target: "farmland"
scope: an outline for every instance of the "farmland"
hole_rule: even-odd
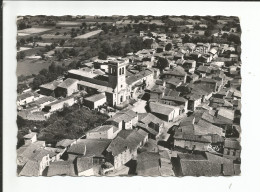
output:
[[[52,29],[46,28],[26,28],[28,29],[19,30],[18,32],[18,36],[25,36],[29,35],[34,34],[45,32],[50,30]]]
[[[102,30],[95,30],[97,31],[92,31],[82,35],[75,37],[75,39],[86,39],[98,34],[102,32]]]

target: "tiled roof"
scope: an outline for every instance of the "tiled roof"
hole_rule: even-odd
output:
[[[160,164],[159,163],[160,157],[159,153],[149,152],[144,152],[140,154],[139,154],[137,158],[137,164],[136,171],[137,175],[144,176],[159,176],[161,175],[159,169]]]
[[[78,81],[77,79],[69,78],[67,78],[67,79],[63,81],[63,82],[58,85],[58,87],[64,88],[68,88],[75,83],[79,82]]]
[[[111,142],[111,140],[109,139],[81,139],[77,142],[80,144],[82,144],[86,146],[86,155],[84,156],[93,157],[104,157],[104,152],[107,148]]]
[[[96,94],[86,98],[84,98],[84,100],[91,101],[91,102],[95,102],[105,98],[107,97],[102,93],[98,94]]]
[[[124,151],[128,148],[131,150],[132,150],[136,149],[139,144],[144,140],[145,136],[137,131],[135,130],[121,130],[118,134],[116,138],[111,142],[107,149],[107,151],[112,152],[113,156],[116,156]]]
[[[175,111],[176,107],[172,106],[159,103],[151,102],[150,101],[149,105],[151,112],[154,113],[166,115],[168,115],[172,112]]]
[[[47,83],[40,86],[40,88],[43,88],[51,90],[55,90],[57,87],[61,82],[61,81],[54,80],[53,82]]]
[[[101,125],[103,126],[99,126],[87,132],[90,132],[88,133],[93,132],[102,132],[107,131],[111,129],[116,130],[117,130],[119,129],[112,125]]]
[[[51,163],[49,167],[48,166],[48,171],[47,176],[76,176],[74,165],[72,161],[59,161]]]
[[[19,174],[19,176],[39,176],[39,173],[40,163],[36,161],[29,160],[25,165]]]
[[[85,155],[86,151],[86,146],[78,143],[73,145],[68,149],[68,151],[67,152],[72,154],[81,155]]]
[[[204,135],[206,136],[198,135],[188,134],[179,132],[177,133],[175,133],[174,138],[174,139],[178,139],[183,140],[192,141],[206,143],[211,143],[212,141],[212,140],[211,136]]]
[[[225,148],[238,149],[238,150],[242,148],[241,147],[239,141],[238,141],[234,139],[226,138],[224,142],[224,146]]]
[[[57,141],[56,147],[64,147],[65,148],[69,146],[74,142],[76,141],[74,140],[69,139],[66,139],[62,140],[58,142]]]
[[[77,164],[76,162],[77,168],[78,173],[80,173],[90,169],[93,168],[93,159],[89,157],[80,157],[82,158],[77,158]]]

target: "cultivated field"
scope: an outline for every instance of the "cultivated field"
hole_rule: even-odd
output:
[[[86,39],[98,34],[102,32],[102,30],[97,30],[95,31],[89,32],[85,34],[75,37],[75,39]]]
[[[29,35],[34,34],[45,32],[50,30],[52,29],[46,28],[26,28],[28,29],[18,30],[18,36],[25,36]]]

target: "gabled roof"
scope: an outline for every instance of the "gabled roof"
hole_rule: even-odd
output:
[[[151,102],[149,103],[149,107],[152,113],[162,114],[164,115],[168,115],[177,109],[175,108],[177,107],[172,106],[159,103]]]
[[[76,176],[74,165],[72,161],[55,161],[57,162],[52,162],[48,168],[47,176],[60,176],[58,175],[62,176],[64,175],[65,176]]]
[[[98,94],[96,94],[86,98],[84,98],[84,100],[91,101],[91,102],[95,102],[105,98],[107,97],[102,93]]]
[[[86,152],[85,156],[92,157],[104,157],[104,152],[107,148],[111,142],[111,140],[109,139],[81,139],[77,142],[80,144],[82,144],[86,146]]]
[[[41,85],[40,88],[48,89],[53,91],[54,90],[58,87],[57,86],[62,82],[60,81],[55,80],[53,81],[52,82]]]
[[[228,148],[240,150],[241,148],[239,141],[238,141],[235,139],[226,138],[224,142],[224,148]]]
[[[139,119],[139,121],[147,125],[152,122],[155,124],[159,124],[159,125],[163,124],[163,121],[162,120],[158,118],[154,115],[150,113],[143,113],[145,114],[141,114],[139,115],[138,113]]]
[[[33,92],[24,92],[26,93],[22,93],[22,94],[17,96],[17,100],[19,101],[20,100],[24,100],[25,99],[34,96],[32,97],[37,97],[41,96],[37,93]]]
[[[81,155],[85,155],[86,151],[86,146],[82,144],[78,143],[73,145],[68,149],[68,150],[67,152],[72,154]]]
[[[68,88],[73,85],[73,84],[78,82],[78,80],[76,79],[71,78],[67,78],[67,79],[63,81],[63,82],[58,85],[58,87],[65,88],[65,89]]]
[[[116,138],[112,140],[112,141],[108,147],[107,150],[108,152],[112,152],[112,156],[116,156],[121,153],[127,149],[133,150],[137,148],[138,145],[144,140],[145,136],[136,130],[121,130],[118,134]]]
[[[234,120],[234,111],[229,109],[223,108],[219,108],[218,112],[218,116],[224,117],[232,121]]]
[[[29,160],[25,165],[19,174],[19,176],[39,176],[39,175],[40,171],[39,173],[40,164],[39,162],[31,160]]]
[[[136,116],[137,118],[137,114],[134,111],[130,110],[123,110],[117,113],[112,117],[107,120],[108,121],[114,121],[119,123],[123,121],[127,122],[135,118]]]
[[[159,153],[149,152],[143,152],[137,156],[137,164],[136,171],[137,175],[146,176],[160,176],[161,174],[159,170],[159,166],[160,166],[159,162],[160,158],[160,154]]]
[[[57,141],[56,147],[61,147],[65,148],[69,146],[76,141],[74,140],[68,139],[64,139],[62,140],[58,142]]]
[[[204,135],[198,135],[188,134],[180,132],[177,132],[176,134],[175,132],[174,139],[176,139],[190,141],[200,142],[205,143],[211,143],[212,141],[212,140],[211,136],[206,136],[208,135],[202,136]]]
[[[89,131],[88,132],[88,133],[95,132],[103,132],[107,131],[111,129],[113,129],[113,133],[114,132],[118,130],[118,128],[112,125],[101,125],[103,126],[99,126]]]

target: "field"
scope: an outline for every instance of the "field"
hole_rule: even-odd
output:
[[[18,36],[25,36],[29,35],[34,34],[45,32],[50,30],[52,29],[46,28],[26,28],[28,29],[18,30]]]
[[[82,35],[75,37],[75,39],[86,39],[98,34],[102,32],[102,30],[95,30],[97,31],[92,31]]]
[[[81,22],[71,21],[61,21],[57,23],[56,26],[80,26],[81,24]]]

